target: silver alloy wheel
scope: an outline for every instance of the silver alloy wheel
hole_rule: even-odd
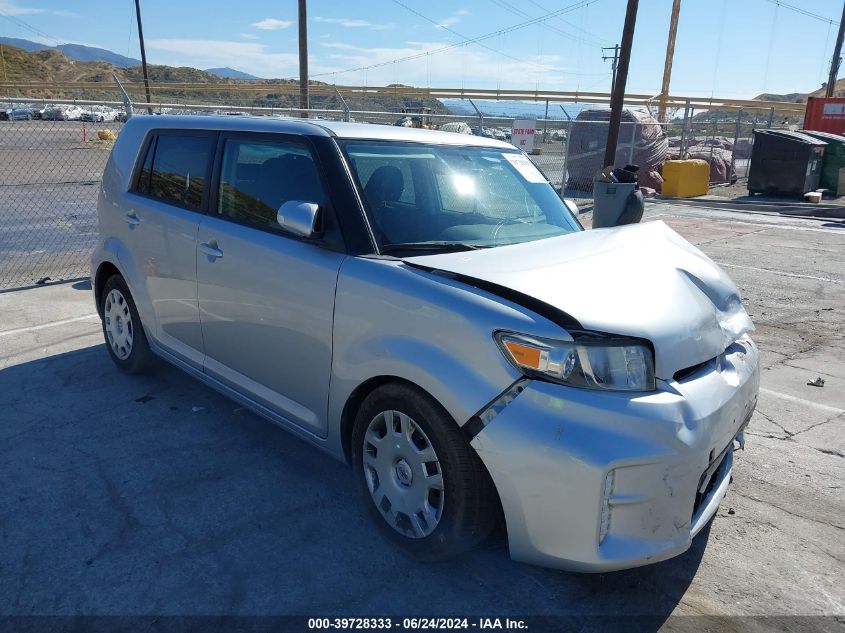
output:
[[[114,354],[121,360],[125,360],[131,355],[133,339],[133,325],[131,315],[127,301],[120,291],[113,288],[107,295],[104,305],[104,321],[108,342]]]
[[[431,534],[437,526],[442,516],[444,505],[444,483],[441,465],[430,440],[420,426],[409,415],[393,410],[388,410],[380,413],[372,419],[365,433],[363,447],[363,465],[364,475],[374,503],[388,524],[403,535],[413,538],[423,538]]]

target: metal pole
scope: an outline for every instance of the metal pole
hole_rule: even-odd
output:
[[[548,115],[549,104],[549,101],[550,100],[546,99],[545,104],[544,126],[543,133],[543,143],[545,144],[547,140]]]
[[[662,123],[666,123],[666,99],[668,95],[672,68],[675,45],[679,14],[681,0],[673,0],[673,2],[665,60],[663,77],[658,114],[658,121]]]
[[[625,92],[638,5],[638,0],[628,0],[622,38],[618,70],[611,101],[611,110],[606,150],[604,160],[604,166],[610,166],[614,165]]]
[[[690,116],[690,99],[687,97],[685,106],[683,123],[681,137],[680,150],[680,154],[679,158],[683,158],[684,153],[686,148],[686,137]]]
[[[133,105],[130,97],[119,80],[116,74],[113,72],[113,79],[122,95],[126,117],[126,120],[129,120],[133,114]]]
[[[478,115],[479,121],[479,135],[482,136],[484,135],[484,127],[483,114],[473,101],[472,99],[468,99],[468,100]]]
[[[619,58],[619,52],[620,46],[617,44],[615,48],[614,60],[612,66],[612,92],[614,91],[617,79],[617,75]]]
[[[713,121],[713,135],[710,146],[711,146],[710,152],[709,163],[710,169],[712,174],[713,155],[714,153],[715,139],[717,131],[717,127],[718,123],[717,115],[712,115],[714,116]]]
[[[742,109],[737,114],[735,129],[735,134],[734,138],[732,154],[731,167],[730,173],[733,173],[735,170],[735,163],[736,159],[735,157],[740,130],[741,123]],[[730,178],[730,174],[728,174],[729,180]]]
[[[338,90],[336,86],[334,86],[335,92],[341,103],[342,107],[344,111],[344,121],[348,122],[351,121],[351,117],[350,110],[347,103],[342,95]]]
[[[838,33],[833,54],[829,76],[826,88],[826,97],[832,97],[834,92],[835,85],[841,60],[840,54],[843,43],[843,36],[845,36],[845,3],[843,3],[843,10],[842,17],[840,21]]]
[[[767,124],[767,128],[770,129],[772,128],[774,116],[774,107],[771,107],[769,111],[769,115]]]
[[[563,160],[562,180],[561,191],[561,198],[563,198],[567,182],[567,170],[569,154],[571,134],[573,120],[564,107],[565,106],[559,104],[560,109],[562,110],[567,119],[567,126],[565,142],[566,143]]]
[[[153,115],[153,110],[149,105],[151,102],[151,97],[149,84],[148,73],[142,24],[140,4],[140,0],[135,0],[136,14],[139,39],[142,67],[142,71],[145,90],[146,101],[148,105],[148,113]]]
[[[301,118],[308,118],[309,100],[308,69],[307,22],[307,11],[306,4],[307,0],[299,0],[298,4],[299,12],[299,60],[300,82],[300,108],[302,109]]]
[[[566,142],[562,173],[561,197],[563,199],[568,180],[568,162],[570,151],[570,146],[573,122],[564,109],[564,111],[567,115],[568,121],[567,125]]]
[[[603,47],[602,50],[613,50],[614,54],[611,56],[607,56],[603,54],[602,59],[605,61],[609,59],[612,60],[612,80],[611,93],[614,91],[615,87],[617,72],[617,68],[619,57],[619,49],[621,47],[617,44],[612,47]]]

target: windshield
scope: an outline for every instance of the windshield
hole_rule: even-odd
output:
[[[543,176],[521,152],[487,148],[440,146],[382,141],[348,141],[343,147],[362,195],[368,216],[381,251],[392,254],[403,251],[470,249],[526,242],[583,230]]]

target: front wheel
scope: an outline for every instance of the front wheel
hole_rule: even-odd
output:
[[[154,358],[149,346],[141,321],[127,284],[121,276],[116,274],[106,281],[100,300],[103,332],[107,349],[114,363],[123,370],[129,373],[145,373],[154,366]]]
[[[391,383],[377,389],[366,398],[357,414],[353,433],[352,460],[365,504],[374,520],[387,538],[421,560],[434,561],[453,557],[481,542],[496,524],[496,495],[490,478],[479,458],[464,438],[457,424],[439,404],[424,392],[403,383]]]

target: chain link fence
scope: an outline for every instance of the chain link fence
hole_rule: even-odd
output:
[[[126,115],[121,102],[30,99],[18,98],[0,101],[0,166],[0,289],[17,288],[50,281],[85,277],[88,273],[88,258],[96,237],[96,202],[103,169]],[[475,114],[449,114],[446,108],[404,107],[388,111],[365,98],[338,100],[337,107],[308,110],[309,118],[448,129],[509,141],[514,118],[537,118],[534,149],[529,155],[563,197],[573,198],[582,206],[591,204],[593,179],[602,166],[608,126],[606,121],[574,119],[563,105],[552,104],[551,110],[563,113],[557,118],[532,117],[530,112],[513,116],[492,116],[481,112],[472,101],[460,102],[458,110]],[[717,185],[742,184],[747,177],[754,129],[776,125],[771,116],[714,112],[712,120],[688,113],[665,124],[624,119],[620,129],[616,165],[635,164],[649,156],[661,164],[665,158],[687,157],[702,158],[711,164],[711,183]],[[241,103],[189,105],[160,103],[151,105],[154,114],[241,114],[259,116],[301,116],[297,108],[254,106],[245,98]],[[660,190],[660,167],[641,171],[641,184]],[[147,116],[147,104],[135,104],[135,115]]]
[[[96,201],[103,170],[116,135],[122,124],[118,121],[82,121],[76,112],[70,112],[70,121],[59,116],[56,120],[40,119],[41,114],[16,105],[0,124],[0,289],[19,287],[52,280],[78,278],[87,274],[88,259],[96,237]]]

